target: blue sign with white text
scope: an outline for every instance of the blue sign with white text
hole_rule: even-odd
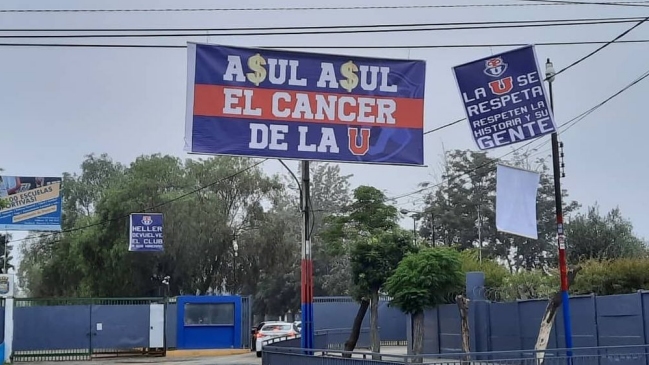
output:
[[[163,245],[163,215],[160,213],[134,213],[130,215],[129,234],[129,251],[151,251],[160,252],[164,250]]]
[[[374,58],[188,43],[187,106],[185,136],[185,151],[196,154],[221,155],[400,165],[423,165],[423,140],[425,75],[426,65],[424,61]]]
[[[556,128],[546,92],[543,85],[544,78],[539,69],[534,47],[530,45],[454,67],[454,73],[474,139],[480,150],[485,150],[509,145],[529,140],[555,132]]]

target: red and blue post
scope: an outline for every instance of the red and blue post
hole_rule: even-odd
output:
[[[303,215],[302,244],[301,277],[301,310],[302,314],[301,345],[302,349],[314,349],[314,333],[313,308],[313,263],[311,253],[311,218],[310,214],[311,210],[310,201],[310,172],[309,161],[302,161],[301,171],[302,175],[302,185],[301,198]],[[312,355],[313,351],[304,351],[305,354]]]

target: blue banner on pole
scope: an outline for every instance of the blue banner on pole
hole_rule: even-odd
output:
[[[346,162],[406,165],[423,165],[423,138],[425,61],[397,60],[236,47],[188,43],[188,71],[185,149],[188,153]]]
[[[149,251],[160,252],[164,250],[163,243],[163,215],[160,213],[133,213],[130,215],[129,234],[129,251]]]
[[[0,231],[61,231],[62,200],[61,195],[61,177],[37,177],[15,176],[0,176],[0,199],[4,204],[5,208],[0,210]]]
[[[474,140],[481,151],[509,145],[537,138],[555,132],[556,128],[546,91],[543,84],[544,76],[540,71],[534,47],[530,45],[454,67],[454,73]]]

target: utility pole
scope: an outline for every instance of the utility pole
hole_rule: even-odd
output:
[[[434,213],[432,209],[431,210],[430,212],[431,216],[431,228],[432,242],[432,246],[435,247],[436,247],[436,243],[435,238],[436,240],[435,234]]]
[[[572,363],[572,333],[569,298],[569,286],[567,272],[566,249],[563,222],[562,195],[561,186],[561,176],[562,178],[560,148],[558,138],[558,133],[555,131],[551,136],[555,197],[557,232],[558,236],[559,260],[563,316],[564,321],[565,341],[567,352],[568,364]],[[546,64],[546,77],[549,87],[550,108],[554,116],[553,85],[555,72],[552,63],[548,57]]]
[[[301,345],[303,349],[314,349],[314,344],[313,302],[313,264],[311,252],[311,243],[310,239],[311,231],[311,225],[310,186],[310,168],[308,159],[301,162],[302,185],[301,194],[301,202],[303,218],[302,237],[301,287],[301,306],[302,314]],[[312,355],[313,351],[305,351],[305,354]]]

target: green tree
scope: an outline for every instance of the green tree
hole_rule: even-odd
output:
[[[387,203],[387,197],[379,190],[370,186],[359,186],[354,190],[352,202],[337,213],[326,218],[326,227],[320,236],[324,241],[328,251],[331,255],[352,257],[352,251],[357,244],[365,242],[397,228],[399,215],[397,208]],[[355,318],[349,338],[345,343],[345,350],[350,351],[354,349],[360,333],[360,328],[364,317],[370,304],[372,294],[367,286],[354,285],[350,293],[360,304],[359,309]],[[353,275],[352,283],[363,283],[364,281]]]
[[[387,292],[392,298],[391,303],[406,313],[411,314],[413,319],[413,348],[414,354],[421,354],[423,349],[424,331],[424,311],[446,302],[447,295],[456,291],[463,286],[464,280],[459,252],[451,248],[426,248],[417,253],[406,256],[398,266],[393,275],[388,278],[385,287]],[[418,363],[423,359],[419,358]]]
[[[47,237],[34,235],[25,251],[25,268],[21,273],[32,295],[137,296],[162,294],[162,285],[159,279],[167,275],[171,276],[170,294],[240,291],[254,292],[256,278],[241,275],[258,256],[273,256],[274,250],[258,251],[256,245],[262,245],[260,236],[252,233],[268,220],[261,202],[268,199],[270,191],[282,189],[277,179],[265,176],[260,169],[251,166],[255,161],[227,157],[185,162],[170,156],[153,155],[140,157],[127,168],[121,168],[106,157],[98,158],[88,157],[82,166],[82,172],[79,176],[67,174],[64,195],[66,202],[64,209],[66,228],[73,232]],[[162,212],[165,217],[165,252],[144,254],[128,252],[126,220],[130,212],[140,212],[144,210]],[[234,259],[233,240],[240,238],[238,257]]]
[[[608,259],[642,257],[647,255],[647,244],[633,233],[633,224],[627,219],[623,217],[619,208],[613,209],[603,216],[599,213],[599,207],[596,205],[592,207],[588,207],[587,214],[578,214],[566,224],[566,236],[568,240],[567,249],[569,261],[575,263],[591,259]]]
[[[405,255],[417,251],[413,244],[412,235],[398,228],[392,230],[378,233],[369,237],[363,237],[357,240],[351,250],[351,261],[353,282],[361,292],[369,293],[370,301],[371,338],[372,352],[380,353],[380,337],[378,325],[379,317],[379,293],[386,281],[394,271]]]

